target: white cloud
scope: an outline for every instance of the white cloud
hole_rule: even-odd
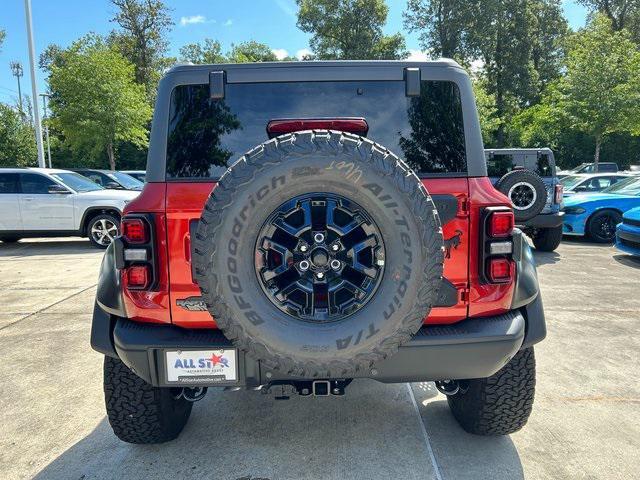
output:
[[[227,19],[223,24],[223,26],[228,27],[232,25],[233,23],[234,22],[230,19]]]
[[[207,21],[206,17],[202,15],[194,15],[192,16],[186,16],[181,17],[179,22],[182,27],[193,24],[206,23]]]
[[[311,50],[307,48],[303,48],[303,49],[298,50],[295,55],[299,60],[302,60],[305,56],[312,55],[312,51]]]
[[[410,49],[409,52],[409,56],[406,60],[413,61],[426,61],[429,59],[426,53],[423,52],[419,50],[414,50]]]
[[[295,4],[292,0],[276,0],[276,3],[279,8],[284,14],[297,20],[297,10]]]
[[[278,60],[282,60],[287,57],[289,56],[288,51],[285,49],[272,49],[272,51]]]

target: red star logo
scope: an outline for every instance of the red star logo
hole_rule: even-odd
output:
[[[208,359],[212,362],[212,366],[215,366],[220,363],[221,365],[223,356],[222,355],[218,356],[217,356],[214,354],[212,354],[211,358]]]

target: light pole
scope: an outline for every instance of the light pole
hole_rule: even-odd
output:
[[[30,67],[30,71],[32,91],[32,96],[34,104],[34,119],[38,159],[38,166],[42,168],[46,167],[45,163],[40,118],[40,114],[38,104],[38,95],[36,82],[35,53],[32,29],[31,6],[31,0],[25,0],[25,11],[29,53]]]
[[[51,95],[44,93],[39,95],[42,97],[43,102],[43,106],[44,120],[46,120],[45,128],[45,132],[47,147],[47,152],[48,162],[49,168],[52,168],[51,153],[50,149],[49,128],[48,122],[47,103],[47,99]]]
[[[22,103],[21,84],[20,79],[23,75],[23,68],[21,63],[17,61],[12,61],[14,62],[10,62],[10,67],[13,75],[17,78],[18,92],[19,96],[18,101],[19,110],[21,115],[24,115],[23,110]]]

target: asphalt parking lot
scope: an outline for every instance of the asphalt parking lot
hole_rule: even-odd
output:
[[[400,479],[637,478],[640,453],[640,334],[640,261],[618,254],[613,248],[574,240],[564,242],[555,253],[536,254],[548,325],[548,339],[537,347],[538,381],[534,411],[527,427],[510,437],[486,438],[466,434],[451,417],[445,399],[431,384],[384,385],[371,381],[354,382],[343,398],[294,398],[284,402],[253,392],[211,392],[195,406],[189,423],[179,439],[166,445],[138,446],[121,443],[112,433],[105,416],[102,391],[102,356],[91,350],[87,339],[101,253],[82,240],[55,239],[26,241],[13,245],[0,244],[0,362],[2,427],[0,431],[1,478],[79,479],[110,478],[313,479]]]

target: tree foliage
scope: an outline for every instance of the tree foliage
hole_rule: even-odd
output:
[[[169,11],[162,0],[110,0],[117,10],[113,20],[121,29],[110,34],[110,41],[120,52],[127,59],[134,65],[136,82],[145,86],[148,99],[153,100],[163,64],[163,58],[167,50],[166,34],[173,24]]]
[[[180,60],[190,62],[196,64],[209,64],[224,63],[226,62],[226,58],[222,51],[222,47],[219,41],[207,38],[201,43],[193,43],[185,45],[180,48]]]
[[[319,59],[394,59],[406,57],[404,37],[399,33],[389,36],[382,34],[388,13],[388,8],[384,0],[296,0],[299,7],[297,26],[311,35],[310,45],[315,57]]]
[[[455,58],[465,64],[481,65],[479,75],[482,79],[483,89],[495,99],[493,125],[497,127],[488,141],[496,146],[504,146],[506,141],[506,129],[512,118],[524,107],[536,102],[545,86],[559,75],[563,56],[562,41],[568,30],[566,21],[562,16],[560,0],[472,0],[468,1],[426,0],[409,0],[404,16],[406,28],[420,33],[421,47],[436,54]]]
[[[278,61],[278,58],[268,45],[258,42],[252,40],[231,45],[231,49],[225,54],[222,51],[222,47],[219,41],[207,38],[202,43],[194,43],[183,46],[180,50],[180,60],[187,61],[196,64],[233,63]],[[289,57],[283,60],[290,60],[293,58]]]
[[[37,156],[34,131],[30,124],[22,117],[19,112],[8,105],[0,102],[0,166],[35,166],[37,163]]]
[[[567,73],[559,82],[560,100],[557,107],[567,114],[574,128],[594,138],[595,142],[594,162],[599,160],[600,148],[604,137],[613,133],[627,132],[636,135],[640,135],[640,53],[626,30],[614,31],[610,20],[598,14],[589,26],[578,33],[571,39],[567,59]]]
[[[0,53],[2,50],[2,46],[4,42],[6,36],[6,32],[4,30],[0,29]]]
[[[640,134],[640,61],[640,53],[626,30],[613,31],[609,20],[603,16],[596,16],[586,28],[573,35],[568,42],[568,50],[565,66],[566,74],[552,83],[546,91],[540,103],[525,110],[515,117],[511,127],[514,134],[514,143],[535,146],[549,146],[557,150],[560,156],[567,165],[574,165],[592,157],[596,162],[600,160],[601,152],[621,152],[616,143],[629,146],[628,154],[614,159],[624,165],[638,156],[638,139],[631,138]]]
[[[134,66],[98,37],[90,37],[76,42],[68,49],[58,54],[57,61],[52,63],[49,81],[52,94],[50,105],[53,114],[52,123],[62,134],[70,147],[75,150],[88,150],[96,156],[102,153],[107,153],[111,169],[115,169],[118,142],[125,141],[138,146],[147,146],[147,125],[151,117],[151,108],[146,100],[143,86],[135,82]]]

